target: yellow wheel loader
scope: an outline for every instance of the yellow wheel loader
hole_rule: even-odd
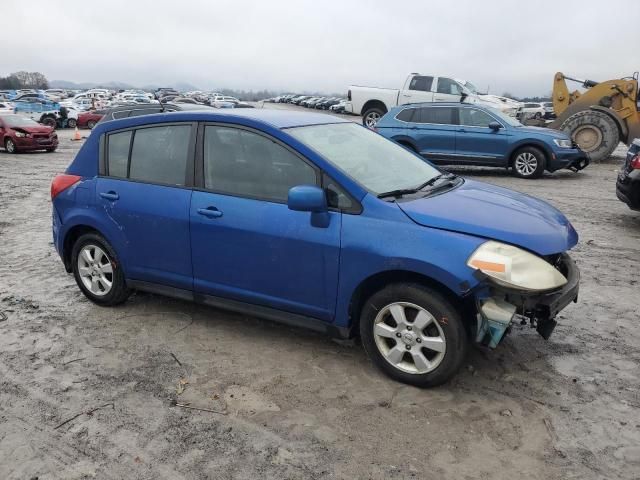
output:
[[[607,158],[621,141],[629,145],[636,138],[640,138],[640,114],[638,110],[638,71],[631,77],[600,82],[571,78],[559,72],[554,76],[553,89],[553,100],[554,110],[557,117],[549,126],[566,132],[589,156],[592,161],[599,161]],[[576,91],[570,92],[566,80],[581,83],[585,92]]]

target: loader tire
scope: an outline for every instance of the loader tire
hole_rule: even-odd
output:
[[[583,151],[587,153],[592,161],[600,161],[608,158],[618,145],[620,141],[620,133],[616,122],[606,113],[595,110],[584,110],[573,115],[563,122],[560,129],[569,135],[574,142],[578,144]]]

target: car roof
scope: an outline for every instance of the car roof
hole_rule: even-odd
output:
[[[216,109],[212,111],[191,111],[187,110],[174,112],[168,112],[118,119],[103,123],[103,131],[109,131],[147,124],[160,123],[170,121],[227,121],[236,122],[244,120],[256,122],[279,129],[303,126],[342,123],[349,123],[349,120],[321,113],[301,112],[289,110],[261,109]]]
[[[396,109],[403,109],[408,107],[413,108],[421,106],[437,106],[460,107],[458,106],[467,107],[471,107],[492,108],[485,105],[460,102],[418,102],[414,103],[407,103],[393,108]]]

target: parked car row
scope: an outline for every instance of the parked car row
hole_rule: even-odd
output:
[[[286,103],[322,110],[329,110],[335,113],[340,113],[344,112],[344,106],[347,101],[343,98],[334,96],[332,97],[323,96],[301,95],[289,94],[263,100],[266,102],[271,103]]]

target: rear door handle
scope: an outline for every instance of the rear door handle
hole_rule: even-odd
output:
[[[118,200],[119,199],[119,195],[115,192],[114,191],[111,191],[107,192],[101,192],[99,195],[103,198],[112,201]]]
[[[205,216],[209,218],[218,218],[223,216],[223,213],[215,207],[211,206],[210,207],[204,208],[199,208],[197,211],[198,214]]]

